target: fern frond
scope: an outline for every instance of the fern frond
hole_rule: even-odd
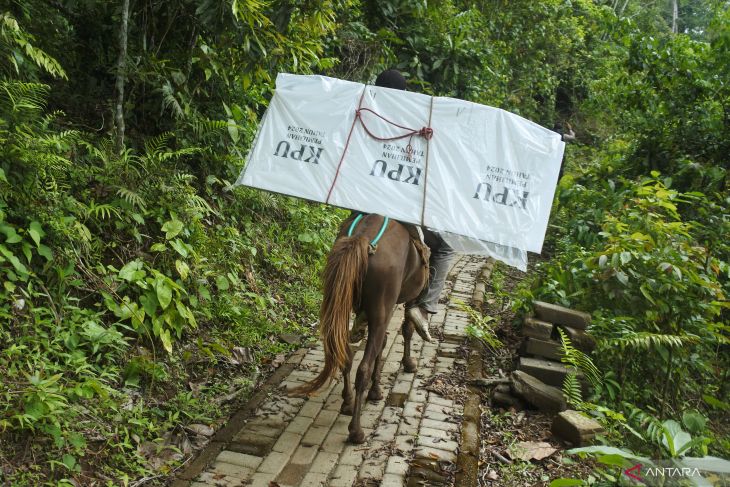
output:
[[[145,149],[145,157],[150,159],[155,158],[168,147],[168,142],[174,135],[170,132],[165,132],[154,137],[151,137],[146,140],[144,145]]]
[[[164,162],[177,159],[183,156],[199,153],[203,150],[198,147],[186,147],[188,148],[181,149],[174,151],[170,151],[160,152],[157,157],[160,162]]]
[[[126,188],[119,188],[116,193],[120,197],[132,206],[138,208],[141,212],[146,212],[146,205],[145,201],[143,197],[137,193]]]
[[[561,345],[562,349],[561,360],[564,363],[574,367],[577,370],[582,371],[591,383],[595,386],[601,385],[601,373],[589,357],[582,351],[574,347],[566,332],[562,329],[557,327],[561,340]]]
[[[581,386],[578,380],[577,375],[573,370],[565,376],[562,388],[563,395],[568,403],[569,404],[579,409],[583,402]]]
[[[206,138],[211,136],[224,134],[226,132],[228,125],[228,121],[223,120],[197,119],[192,121],[191,126],[194,134],[199,138]]]
[[[86,214],[87,218],[92,216],[97,219],[107,219],[111,218],[112,214],[118,218],[120,217],[119,210],[115,207],[109,204],[102,204],[98,205],[92,200],[86,210]]]
[[[660,334],[648,332],[634,332],[625,336],[609,339],[605,341],[605,346],[610,346],[619,347],[623,349],[627,348],[637,350],[645,350],[643,351],[655,350],[661,347],[672,348],[680,348],[690,344],[697,343],[700,339],[695,335],[682,335]]]
[[[40,67],[53,76],[68,79],[68,77],[58,61],[40,49],[33,46],[31,42],[33,39],[31,35],[22,30],[16,19],[7,12],[0,14],[0,37],[4,42],[1,44],[18,46],[33,63]],[[18,72],[18,65],[11,51],[7,57]]]
[[[15,81],[2,81],[0,84],[0,108],[7,113],[15,113],[25,111],[37,112],[45,109],[46,99],[50,91],[49,85],[37,83],[30,83]]]
[[[209,204],[206,200],[197,194],[192,194],[189,199],[189,204],[204,216],[211,214],[218,214]]]
[[[177,183],[188,185],[192,183],[195,179],[195,176],[191,174],[187,173],[177,172],[173,177],[173,181]]]
[[[181,119],[185,116],[184,110],[180,103],[175,96],[175,91],[169,81],[166,81],[160,90],[163,96],[163,108],[171,111],[176,118]]]

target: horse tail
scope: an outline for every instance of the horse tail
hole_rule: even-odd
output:
[[[324,275],[324,295],[320,311],[320,331],[324,347],[325,361],[324,368],[316,378],[300,387],[295,391],[308,394],[318,390],[331,380],[338,371],[342,369],[349,358],[349,333],[348,329],[350,314],[354,306],[360,303],[363,280],[368,268],[369,240],[360,236],[340,238],[335,244],[327,259]]]

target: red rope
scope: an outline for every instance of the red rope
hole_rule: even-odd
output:
[[[358,105],[346,142],[343,152],[338,164],[335,176],[329,190],[325,203],[328,203],[334,187],[339,175],[342,164],[349,145],[356,122],[359,120],[366,133],[372,138],[379,141],[389,141],[402,139],[408,137],[409,139],[406,149],[409,162],[413,152],[411,143],[413,136],[420,136],[429,141],[433,136],[433,130],[430,126],[430,112],[429,115],[429,126],[418,129],[410,128],[396,123],[388,119],[371,109],[362,107],[362,103],[365,91],[364,87]],[[405,134],[391,137],[381,137],[374,134],[366,125],[362,115],[363,112],[369,112],[389,124],[407,131]]]
[[[359,101],[357,110],[347,137],[346,143],[336,169],[336,173],[328,192],[325,203],[329,203],[330,198],[335,185],[338,178],[343,161],[347,151],[356,122],[358,118],[358,113],[361,107],[367,85],[366,84],[363,88]]]
[[[430,126],[419,129],[410,128],[396,123],[384,117],[375,111],[368,108],[359,108],[356,112],[355,120],[359,120],[364,129],[369,136],[376,140],[383,141],[389,141],[402,139],[408,137],[409,139],[406,149],[409,162],[413,152],[413,150],[411,143],[413,135],[417,135],[429,140],[433,137],[433,130]],[[362,115],[362,112],[370,112],[387,123],[394,126],[409,131],[406,133],[401,135],[390,137],[381,137],[374,134],[367,126]]]

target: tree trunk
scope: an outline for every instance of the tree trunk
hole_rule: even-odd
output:
[[[673,0],[672,26],[672,32],[676,34],[678,31],[678,0]]]
[[[117,96],[115,112],[115,123],[116,127],[115,142],[115,148],[118,155],[123,151],[124,147],[125,124],[124,119],[124,88],[126,76],[126,65],[128,34],[129,8],[129,0],[123,0],[122,11],[122,19],[119,32],[119,53],[117,63],[116,86]]]

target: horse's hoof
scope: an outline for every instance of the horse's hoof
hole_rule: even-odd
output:
[[[348,442],[354,444],[361,444],[365,442],[365,437],[364,432],[362,430],[355,432],[351,432],[348,437]]]
[[[370,389],[370,390],[367,397],[368,400],[376,402],[382,400],[383,396],[382,392],[379,387],[378,389]]]
[[[353,413],[353,408],[352,401],[346,401],[341,405],[340,412],[342,414],[351,416]]]
[[[412,358],[404,359],[402,363],[403,363],[404,371],[408,373],[412,373],[416,372],[417,368],[416,360],[415,359],[411,357]]]

